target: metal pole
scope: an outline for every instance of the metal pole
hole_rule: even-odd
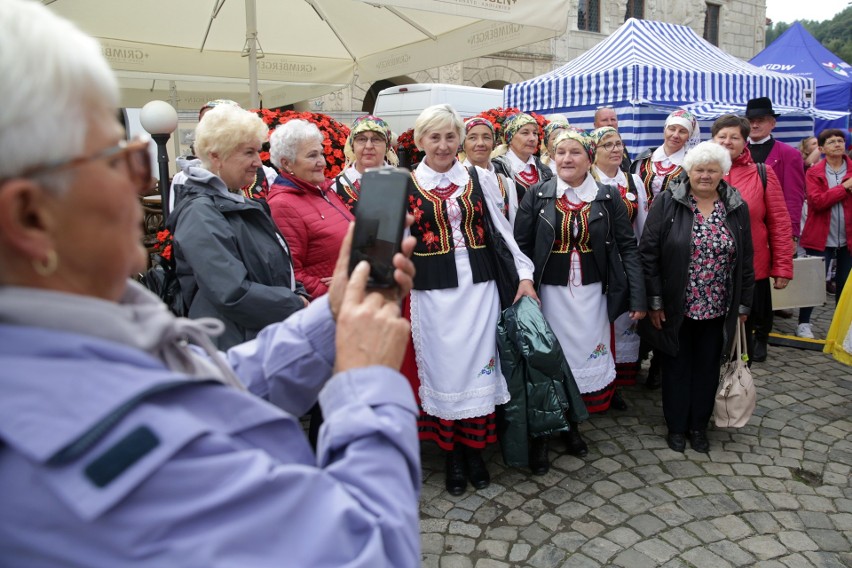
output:
[[[256,8],[256,0],[245,0],[246,14],[246,39],[248,51],[249,67],[249,84],[251,109],[259,108],[258,78],[257,65],[257,31]]]
[[[177,89],[175,81],[170,81],[170,102],[173,107],[177,112],[178,106],[178,102]],[[174,151],[174,155],[176,159],[181,156],[179,134],[174,137],[173,146]],[[179,132],[178,128],[175,132]]]
[[[161,197],[161,201],[163,224],[165,224],[167,217],[170,187],[169,182],[169,167],[168,163],[169,159],[168,153],[166,145],[170,137],[170,134],[153,134],[152,137],[157,146],[157,159],[159,170],[159,192]]]

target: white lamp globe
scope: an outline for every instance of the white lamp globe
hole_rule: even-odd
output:
[[[140,121],[143,128],[151,135],[162,134],[171,134],[177,128],[178,122],[178,116],[177,112],[169,103],[159,100],[153,100],[144,105],[140,114]]]

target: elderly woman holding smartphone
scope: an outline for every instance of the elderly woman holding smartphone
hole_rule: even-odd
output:
[[[423,412],[420,422],[421,439],[435,441],[446,453],[446,490],[453,495],[463,494],[468,478],[476,490],[486,487],[491,479],[480,453],[486,445],[496,442],[495,406],[509,401],[509,395],[497,352],[496,330],[500,309],[495,266],[486,239],[486,214],[499,234],[489,237],[504,239],[514,254],[514,263],[520,281],[515,300],[524,295],[537,297],[532,285],[532,264],[515,245],[508,222],[501,212],[502,198],[487,171],[474,167],[475,177],[456,159],[464,128],[463,120],[450,105],[442,104],[426,108],[415,121],[414,140],[425,157],[412,174],[414,188],[409,197],[409,209],[415,219],[409,231],[417,240],[413,259],[417,272],[411,298],[412,337],[417,360],[419,383],[416,387]]]
[[[689,179],[675,184],[670,190],[659,194],[650,210],[640,242],[640,246],[650,307],[649,318],[640,324],[640,334],[660,353],[663,373],[662,392],[664,417],[668,428],[667,443],[672,450],[683,453],[688,435],[694,451],[705,453],[710,449],[705,430],[713,410],[714,398],[719,381],[721,360],[730,352],[739,320],[745,321],[750,310],[754,283],[753,253],[748,205],[736,189],[727,184],[723,178],[732,166],[729,151],[710,140],[697,145],[685,158],[684,166]]]
[[[151,163],[147,141],[126,143],[118,120],[119,88],[98,43],[36,1],[3,0],[0,4],[0,96],[5,105],[0,120],[0,374],[3,395],[0,399],[0,564],[18,566],[416,566],[421,562],[418,516],[420,464],[416,430],[416,406],[406,381],[397,371],[408,333],[397,304],[365,290],[368,268],[365,262],[348,276],[346,252],[338,259],[332,291],[285,321],[268,326],[253,340],[221,353],[209,340],[218,327],[212,318],[202,322],[174,317],[158,299],[128,277],[145,266],[140,195],[150,184]],[[328,420],[316,454],[310,449],[297,417],[319,397]],[[396,280],[404,292],[412,286],[412,263],[401,254],[395,257]],[[246,159],[238,169],[249,176],[253,159]],[[58,134],[50,128],[60,120],[64,126]],[[402,246],[410,254],[412,238]]]

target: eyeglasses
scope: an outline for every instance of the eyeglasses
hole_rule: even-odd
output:
[[[378,146],[386,144],[386,140],[382,137],[378,136],[373,137],[367,136],[363,136],[359,135],[354,138],[354,143],[358,145],[364,146],[371,142],[373,146]]]
[[[600,145],[606,152],[610,152],[615,149],[621,151],[624,147],[623,142],[619,141],[617,142],[610,142]]]
[[[844,138],[834,137],[835,138],[830,138],[823,143],[823,146],[827,146],[831,144],[845,144],[845,140]]]
[[[130,179],[139,189],[147,189],[151,181],[151,164],[150,155],[148,151],[149,141],[148,137],[138,137],[130,141],[121,140],[117,145],[112,146],[88,156],[84,156],[57,161],[30,167],[14,177],[25,178],[43,174],[48,172],[78,167],[92,161],[101,160],[109,160],[113,161],[124,159]]]

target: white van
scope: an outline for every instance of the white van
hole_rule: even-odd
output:
[[[397,136],[413,126],[417,117],[425,108],[437,104],[449,104],[464,118],[478,114],[485,110],[503,106],[503,94],[501,90],[448,84],[435,84],[425,83],[390,87],[379,92],[374,109],[373,114],[385,120]]]

